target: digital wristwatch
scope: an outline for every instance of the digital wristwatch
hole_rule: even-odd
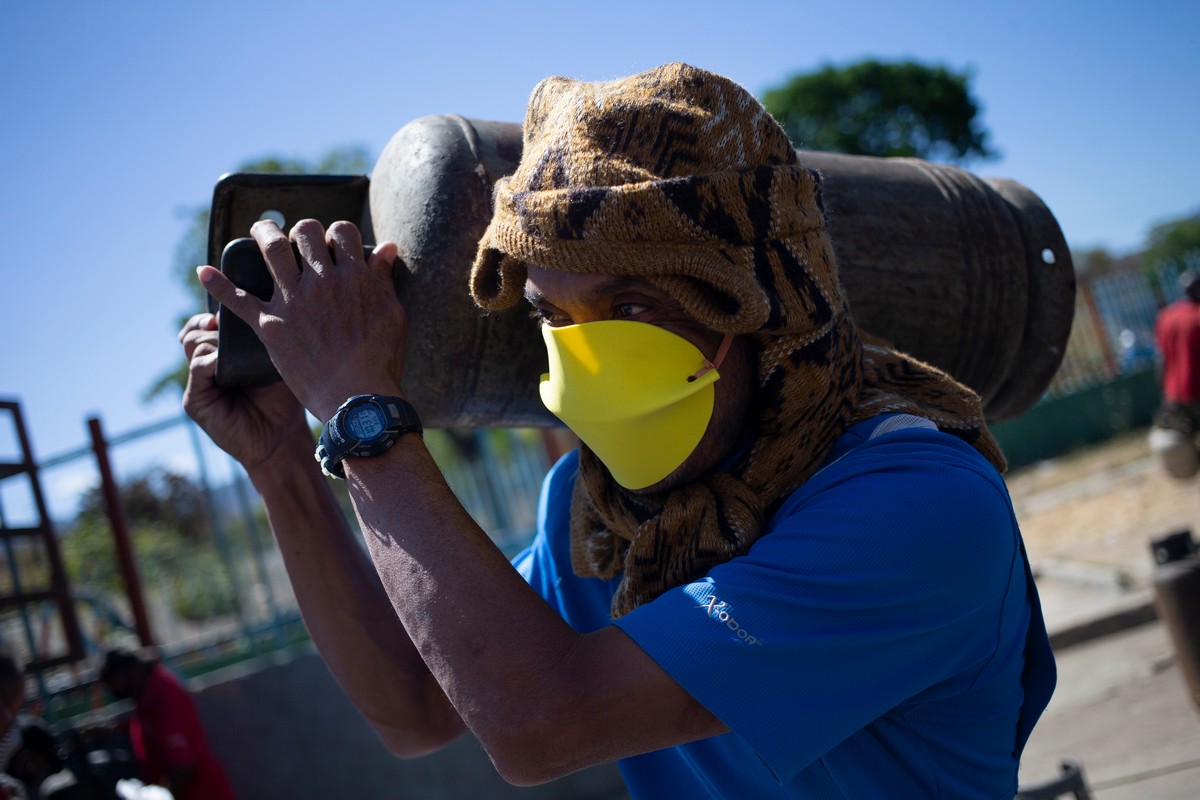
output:
[[[374,457],[386,452],[406,433],[422,434],[423,429],[414,407],[403,398],[370,394],[352,396],[343,403],[324,426],[314,455],[325,475],[344,480],[345,474],[342,462],[346,457]]]

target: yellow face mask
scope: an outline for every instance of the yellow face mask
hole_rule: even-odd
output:
[[[625,320],[612,320],[557,327],[542,326],[549,357],[549,373],[542,376],[539,393],[547,408],[564,422],[602,461],[619,484],[628,489],[642,489],[657,483],[677,469],[697,447],[712,417],[717,368],[733,337],[727,335],[713,364],[688,340],[655,325]]]

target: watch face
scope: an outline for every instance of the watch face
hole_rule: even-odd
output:
[[[385,431],[387,421],[382,411],[374,405],[364,404],[348,410],[344,418],[345,428],[353,437],[361,441],[368,441],[377,437]]]

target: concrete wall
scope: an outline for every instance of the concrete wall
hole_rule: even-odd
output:
[[[391,757],[341,691],[317,654],[306,654],[285,663],[211,677],[207,686],[194,685],[198,706],[212,745],[243,800],[283,798],[369,800],[373,798],[436,800],[440,799],[619,800],[628,796],[615,766],[593,768],[540,787],[517,789],[500,780],[477,741],[467,736],[440,753],[408,762]]]

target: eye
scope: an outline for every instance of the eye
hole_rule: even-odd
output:
[[[648,304],[633,302],[624,302],[614,305],[613,312],[613,319],[626,319],[638,316],[649,309]]]
[[[544,325],[557,326],[570,324],[570,320],[564,315],[550,308],[538,306],[533,306],[530,310],[529,314],[531,318],[535,320],[539,326]]]

